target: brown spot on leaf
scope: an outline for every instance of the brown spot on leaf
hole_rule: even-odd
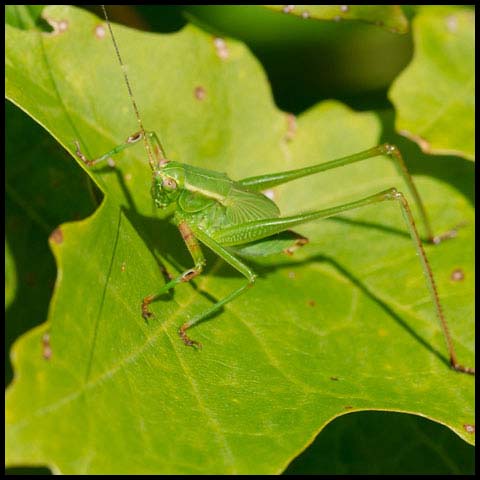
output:
[[[290,113],[286,113],[287,126],[287,130],[285,136],[285,141],[289,141],[293,140],[297,130],[296,118],[294,114]]]
[[[45,19],[49,24],[52,27],[53,31],[47,34],[52,35],[58,35],[68,30],[69,25],[67,20],[57,20],[50,18],[46,17]]]
[[[213,41],[216,49],[217,54],[220,58],[224,60],[228,58],[229,54],[229,52],[225,40],[220,37],[215,37]]]
[[[104,38],[106,34],[106,30],[104,25],[102,24],[100,24],[96,26],[94,30],[95,37],[99,39],[103,39]]]
[[[463,270],[460,268],[458,268],[453,270],[450,277],[452,281],[458,282],[464,280],[465,276]]]
[[[200,101],[204,100],[206,96],[206,92],[205,88],[201,86],[197,86],[194,91],[195,98]]]
[[[467,433],[475,433],[475,425],[469,424],[464,424],[463,426]]]
[[[53,231],[50,235],[50,240],[57,244],[59,244],[63,243],[63,233],[60,227],[53,230]]]
[[[52,351],[50,343],[50,337],[49,333],[45,333],[42,337],[42,353],[43,357],[46,361],[50,359],[52,355]]]
[[[458,29],[458,19],[456,15],[450,15],[445,19],[446,23],[447,30],[452,33],[455,33]]]

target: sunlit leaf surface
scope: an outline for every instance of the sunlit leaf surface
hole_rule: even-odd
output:
[[[464,427],[474,423],[474,378],[450,370],[445,345],[417,259],[397,205],[377,205],[297,229],[311,241],[292,257],[276,256],[251,266],[260,274],[256,286],[211,320],[193,329],[190,335],[204,344],[201,352],[185,346],[177,335],[178,326],[245,281],[211,253],[207,254],[208,268],[202,276],[151,306],[156,316],[146,323],[140,313],[141,299],[164,284],[163,266],[172,274],[192,265],[178,232],[153,209],[149,193],[150,171],[141,145],[116,157],[116,167],[96,167],[88,172],[106,196],[100,208],[86,220],[62,225],[50,242],[59,270],[49,313],[50,357],[46,361],[40,348],[47,325],[28,332],[11,349],[15,378],[7,393],[6,459],[9,465],[47,465],[60,473],[280,473],[330,420],[348,411],[377,409],[419,413],[445,425],[472,444],[474,435]],[[266,79],[256,59],[239,43],[226,39],[223,44],[192,26],[176,34],[158,36],[114,26],[145,125],[161,134],[169,158],[225,172],[237,178],[321,162],[373,146],[380,141],[381,121],[374,113],[356,113],[336,102],[323,102],[295,120],[275,108]],[[6,95],[39,122],[73,155],[75,139],[89,157],[112,149],[138,128],[104,22],[84,12],[66,7],[52,7],[45,14],[53,24],[68,27],[49,34],[7,28]],[[456,158],[433,163],[429,175],[416,177],[436,231],[445,230],[462,221],[469,222],[456,239],[427,249],[460,360],[473,364],[473,169]],[[271,192],[283,213],[332,206],[394,186],[405,189],[389,160],[379,158],[280,187]],[[456,187],[441,180],[455,171]],[[451,280],[454,269],[462,269],[463,281]],[[407,156],[420,155],[407,148]]]

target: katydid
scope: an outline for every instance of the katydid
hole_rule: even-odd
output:
[[[225,174],[169,160],[156,133],[145,130],[106,11],[103,7],[106,20],[140,129],[123,143],[98,158],[91,160],[87,159],[76,141],[76,155],[89,167],[108,161],[111,157],[143,140],[152,173],[151,196],[156,207],[169,210],[172,221],[178,228],[193,261],[193,266],[168,282],[154,294],[147,295],[142,301],[141,313],[145,319],[151,317],[150,304],[179,284],[188,282],[202,272],[206,262],[200,244],[205,245],[246,278],[246,282],[241,286],[200,314],[185,322],[179,329],[179,334],[185,345],[201,348],[201,344],[187,335],[189,329],[244,293],[254,284],[257,275],[241,259],[249,250],[260,256],[284,252],[289,254],[309,241],[290,229],[305,223],[332,216],[368,205],[392,200],[398,204],[419,258],[425,278],[445,339],[452,368],[458,371],[474,375],[474,369],[459,364],[437,292],[436,284],[419,235],[406,197],[394,187],[360,199],[331,208],[317,210],[286,217],[281,216],[279,207],[261,191],[301,178],[382,155],[389,157],[394,163],[407,185],[418,210],[428,241],[434,244],[456,235],[454,229],[441,236],[434,236],[421,198],[397,147],[387,143],[338,159],[299,169],[236,180],[232,180]]]

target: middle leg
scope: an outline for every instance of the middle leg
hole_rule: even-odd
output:
[[[178,225],[179,230],[186,245],[194,261],[194,267],[185,271],[180,275],[173,279],[162,287],[158,293],[154,295],[149,295],[144,298],[142,302],[142,316],[146,319],[152,316],[152,313],[148,310],[148,305],[160,297],[181,282],[188,282],[196,276],[200,274],[205,264],[205,259],[198,243],[193,233],[188,224],[184,222],[180,222]]]

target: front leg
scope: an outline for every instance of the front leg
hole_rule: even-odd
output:
[[[149,295],[144,298],[142,302],[142,315],[146,320],[153,315],[148,309],[148,305],[170,290],[180,283],[189,281],[201,273],[206,262],[202,251],[192,231],[186,222],[182,221],[178,225],[179,230],[186,245],[194,261],[194,267],[185,271],[181,274],[163,286],[157,294],[153,295]],[[186,336],[182,338],[187,345],[200,347],[201,345],[197,342],[189,339]]]
[[[146,131],[141,130],[129,136],[124,143],[120,144],[104,154],[94,159],[88,159],[82,151],[81,151],[79,142],[75,140],[75,154],[88,168],[108,160],[113,156],[132,146],[142,139],[144,140],[145,148],[149,158],[149,162],[152,170],[158,169],[167,162],[163,147],[156,133],[152,131]]]
[[[80,148],[80,145],[78,141],[75,141],[76,150],[75,153],[78,158],[88,167],[91,167],[97,164],[107,160],[113,156],[130,147],[137,143],[144,136],[142,130],[128,137],[125,142],[115,147],[109,151],[102,155],[94,159],[88,159],[83,153]]]

